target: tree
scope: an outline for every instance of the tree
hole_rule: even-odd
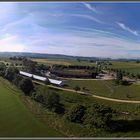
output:
[[[6,68],[6,65],[4,63],[0,63],[0,76],[4,76]]]
[[[31,60],[29,60],[25,58],[24,60],[23,58],[23,64],[25,67],[26,71],[30,72],[31,73],[36,73],[36,69],[37,63]]]
[[[25,94],[26,95],[30,96],[31,94],[31,92],[34,88],[33,84],[31,80],[32,79],[26,78],[24,78],[20,81],[19,86],[20,88]]]
[[[77,61],[80,62],[81,62],[80,58],[77,58]]]
[[[5,73],[4,77],[10,81],[12,81],[14,79],[15,75],[19,73],[18,69],[14,67],[8,67],[5,72]]]
[[[117,84],[121,84],[122,82],[123,76],[121,71],[119,70],[117,70],[116,74],[116,78],[115,83]]]
[[[18,88],[19,86],[20,81],[24,78],[20,75],[18,74],[14,76],[13,82]]]
[[[79,91],[80,89],[80,87],[78,86],[76,86],[74,87],[75,91]]]
[[[84,122],[83,122],[84,124],[89,126],[90,127],[103,128],[107,129],[111,120],[112,116],[112,109],[108,107],[102,105],[94,104],[90,106],[87,108],[87,109],[85,114],[83,118]]]
[[[47,108],[52,111],[57,112],[58,112],[61,107],[60,104],[60,98],[58,94],[54,92],[49,92],[45,94],[44,95],[44,103]]]
[[[73,106],[72,107],[66,114],[66,118],[70,121],[72,122],[81,123],[83,120],[82,119],[84,115],[85,111],[85,107],[83,105],[77,104]]]

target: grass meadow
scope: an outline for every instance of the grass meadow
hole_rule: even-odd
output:
[[[122,85],[115,85],[112,80],[105,80],[107,81],[103,80],[70,80],[66,83],[68,83],[68,87],[73,89],[75,86],[79,86],[81,89],[81,91],[89,92],[95,94],[95,95],[99,95],[107,97],[115,98],[119,99],[136,100],[140,100],[140,85],[133,84],[131,85],[126,86]],[[83,89],[84,88],[86,89]]]
[[[116,103],[118,102],[107,101],[93,98],[89,96],[79,95],[80,94],[64,91],[58,90],[51,88],[45,87],[40,85],[36,86],[41,90],[46,93],[49,92],[49,91],[58,93],[60,96],[60,100],[61,102],[64,106],[66,110],[66,111],[70,108],[75,104],[81,104],[85,106],[87,106],[91,104],[96,102],[96,103],[105,105],[110,107],[120,113],[120,114],[113,116],[113,120],[117,121],[122,124],[123,123],[128,125],[123,128],[127,130],[122,130],[115,132],[106,131],[98,129],[85,127],[84,125],[76,123],[72,123],[65,120],[63,115],[62,117],[60,114],[60,116],[48,111],[40,106],[36,107],[37,110],[37,107],[40,111],[42,115],[39,116],[39,119],[50,126],[51,126],[56,129],[68,136],[81,137],[127,137],[131,137],[140,136],[139,118],[140,114],[140,104]],[[129,113],[127,115],[120,112],[127,112]],[[33,112],[35,115],[37,111],[33,111]],[[137,130],[137,131],[134,130],[138,129]],[[39,103],[34,103],[37,104]]]
[[[1,79],[0,82],[0,137],[36,137],[47,136],[47,137],[63,136],[60,133],[52,129],[38,120],[26,107],[23,103],[20,98],[22,98],[22,95],[19,95],[20,91],[16,90],[16,88],[12,87],[12,85],[6,81]]]

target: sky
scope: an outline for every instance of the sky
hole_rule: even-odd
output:
[[[0,51],[17,52],[26,52],[56,54],[61,54],[79,56],[100,57],[123,58],[140,58],[140,3],[126,2],[0,2]]]

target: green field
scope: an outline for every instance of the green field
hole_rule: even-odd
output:
[[[83,91],[92,93],[96,95],[100,95],[102,96],[114,98],[121,99],[136,100],[140,100],[140,85],[133,84],[128,86],[118,85],[120,86],[114,85],[112,81],[95,80],[90,81],[92,80],[85,80],[87,81],[81,80],[70,80],[66,83],[68,83],[69,88],[75,88],[73,87],[77,86],[81,87],[82,92]],[[88,90],[87,91],[83,90],[83,86],[84,87]]]
[[[62,136],[61,134],[50,128],[46,125],[45,125],[32,115],[30,111],[26,108],[24,104],[21,102],[19,94],[16,90],[13,90],[12,86],[5,81],[4,82],[1,78],[0,83],[0,137],[17,137],[15,136],[22,137],[28,137],[33,136],[31,137],[38,136],[38,137],[45,136],[49,137],[52,136]]]
[[[76,123],[72,123],[68,121],[65,120],[63,116],[60,116],[53,113],[47,112],[49,111],[44,110],[43,117],[45,113],[47,119],[45,121],[42,117],[43,121],[49,124],[63,132],[67,135],[69,136],[80,137],[133,137],[140,136],[139,118],[140,114],[140,104],[134,104],[120,103],[109,101],[102,100],[93,98],[89,96],[86,96],[80,95],[76,93],[68,92],[54,89],[46,87],[40,85],[39,87],[44,91],[51,91],[59,93],[61,103],[65,106],[66,112],[72,105],[77,104],[82,104],[86,106],[87,106],[93,103],[103,104],[109,106],[113,109],[119,112],[129,112],[129,114],[128,115],[122,114],[118,114],[120,115],[113,116],[113,120],[117,120],[121,122],[121,121],[125,121],[122,123],[127,123],[127,128],[126,126],[123,128],[127,130],[123,132],[122,130],[121,130],[117,132],[113,132],[107,131],[91,128],[86,127],[83,125]],[[138,121],[136,124],[135,121]],[[35,114],[37,113],[35,112],[34,112]],[[137,131],[134,130],[138,129],[137,130]]]
[[[140,63],[132,62],[112,62],[112,65],[109,66],[109,68],[120,69],[128,71],[126,72],[140,73]]]

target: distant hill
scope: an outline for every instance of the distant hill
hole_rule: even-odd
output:
[[[94,57],[89,57],[75,56],[64,55],[58,54],[49,54],[35,53],[21,52],[0,52],[0,57],[7,57],[20,56],[24,57],[37,58],[41,58],[56,59],[70,59],[68,60],[72,59],[70,60],[74,59],[87,60],[99,60],[102,58]]]
[[[44,59],[42,58],[51,59],[67,59],[72,60],[76,59],[85,60],[92,60],[96,61],[101,60],[108,60],[112,61],[110,60],[117,61],[133,61],[140,60],[139,58],[129,58],[131,59],[125,58],[111,59],[111,58],[95,57],[90,57],[74,56],[67,55],[55,54],[49,54],[37,53],[21,52],[0,52],[0,57],[8,57],[19,56],[23,57],[36,58],[40,58]]]

